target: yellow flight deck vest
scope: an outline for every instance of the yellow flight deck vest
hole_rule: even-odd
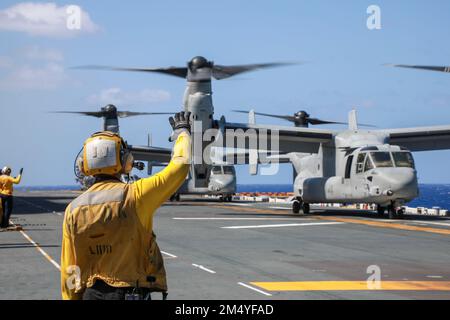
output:
[[[95,183],[89,190],[74,200],[68,207],[66,213],[66,226],[68,233],[73,237],[72,241],[76,255],[76,264],[80,269],[81,287],[79,291],[92,286],[97,278],[114,287],[144,287],[159,291],[167,291],[166,274],[162,256],[153,233],[149,233],[141,223],[137,215],[135,200],[133,193],[134,185],[112,180]]]

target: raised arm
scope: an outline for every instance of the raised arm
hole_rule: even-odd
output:
[[[21,180],[23,171],[23,167],[22,169],[21,167],[19,175],[15,178],[12,179],[12,183],[17,184],[19,184]]]
[[[179,127],[171,122],[174,132],[173,136],[176,140],[173,150],[171,161],[162,171],[148,178],[141,179],[134,183],[134,191],[137,209],[137,214],[147,230],[152,230],[152,222],[153,214],[157,208],[161,206],[171,195],[177,191],[184,181],[189,171],[191,156],[191,138],[189,133],[188,114],[185,119],[183,115],[185,121],[185,126],[181,125]]]

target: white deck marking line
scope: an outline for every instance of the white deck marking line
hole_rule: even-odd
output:
[[[438,279],[443,278],[443,276],[435,275],[428,275],[425,277],[430,278],[434,278]]]
[[[432,225],[440,225],[450,227],[450,223],[438,222],[425,221],[415,220],[407,220],[405,221],[410,222],[418,224],[427,225],[427,224]]]
[[[299,218],[294,217],[290,218],[254,218],[228,217],[222,217],[224,218],[216,217],[185,217],[187,218],[181,217],[174,217],[173,220],[259,220],[263,221],[268,220],[276,220],[274,221],[281,220],[286,220],[293,221]],[[301,220],[315,220],[311,218],[303,218],[302,216]]]
[[[167,252],[160,250],[161,252],[162,253],[172,258],[177,258],[177,256]]]
[[[52,259],[50,255],[45,252],[34,240],[23,231],[18,231],[39,251],[50,263],[52,263],[59,271],[60,269],[60,265]],[[16,225],[11,222],[10,223],[14,225]]]
[[[253,287],[244,283],[240,282],[237,283],[242,286],[257,292],[267,296],[272,296],[272,294],[266,292],[259,289]]]
[[[346,224],[343,222],[325,222],[323,223],[305,223],[285,224],[264,225],[258,225],[238,226],[230,226],[220,227],[223,229],[241,229],[260,228],[270,228],[283,227],[304,226],[312,226],[329,225],[333,225]]]
[[[210,273],[213,274],[217,273],[213,270],[207,268],[201,265],[195,264],[193,262],[192,266],[193,266],[200,269]]]
[[[244,203],[228,203],[224,205],[235,206],[249,206],[252,204]]]
[[[273,206],[268,207],[272,209],[287,210],[291,210],[291,208],[285,207]]]

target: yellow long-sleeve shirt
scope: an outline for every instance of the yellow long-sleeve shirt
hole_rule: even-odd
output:
[[[137,217],[142,225],[150,235],[153,230],[153,217],[155,212],[181,185],[184,181],[188,173],[189,169],[191,145],[191,138],[188,133],[182,132],[177,139],[174,147],[171,161],[163,170],[153,176],[136,181],[131,188],[135,200]],[[81,269],[86,266],[79,266],[81,259],[76,257],[81,253],[75,253],[74,236],[71,232],[73,229],[73,221],[69,218],[73,202],[67,207],[63,227],[63,234],[61,260],[61,281],[62,295],[63,299],[81,299],[83,295],[67,288],[67,281],[78,271],[73,267],[78,265]],[[117,279],[116,286],[123,286],[123,284]],[[124,252],[124,256],[130,255],[131,261],[133,254]],[[104,261],[101,263],[114,264],[115,261],[108,262]],[[133,234],[134,230],[129,230],[129,235]],[[103,189],[100,185],[99,189]],[[138,254],[146,254],[143,252]]]
[[[7,195],[12,195],[13,193],[13,184],[19,184],[21,180],[21,175],[19,175],[15,178],[7,175],[1,175],[0,178],[0,194]]]
[[[189,171],[191,138],[187,133],[181,133],[175,144],[171,161],[162,171],[148,178],[138,180],[135,184],[135,197],[137,205],[137,213],[141,222],[150,233],[153,229],[153,216],[155,211],[178,190],[184,181]]]

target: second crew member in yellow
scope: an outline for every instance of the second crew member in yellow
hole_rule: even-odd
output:
[[[64,218],[61,263],[61,287],[63,299],[107,300],[112,299],[149,299],[151,292],[157,291],[167,293],[166,275],[162,256],[153,233],[153,214],[183,183],[189,171],[191,146],[189,113],[180,112],[169,119],[173,129],[172,140],[176,140],[170,163],[160,172],[150,177],[139,180],[132,184],[125,184],[119,180],[120,174],[131,172],[133,159],[124,140],[116,134],[107,131],[96,133],[86,140],[83,150],[83,160],[79,164],[80,169],[85,175],[94,176],[96,180],[94,185],[67,206]]]
[[[1,223],[0,228],[7,228],[9,225],[9,221],[13,208],[13,184],[19,184],[22,178],[23,168],[20,169],[19,175],[15,178],[10,176],[11,174],[11,168],[6,166],[1,170],[0,181],[0,196],[2,204],[2,212],[3,218],[1,219]]]

